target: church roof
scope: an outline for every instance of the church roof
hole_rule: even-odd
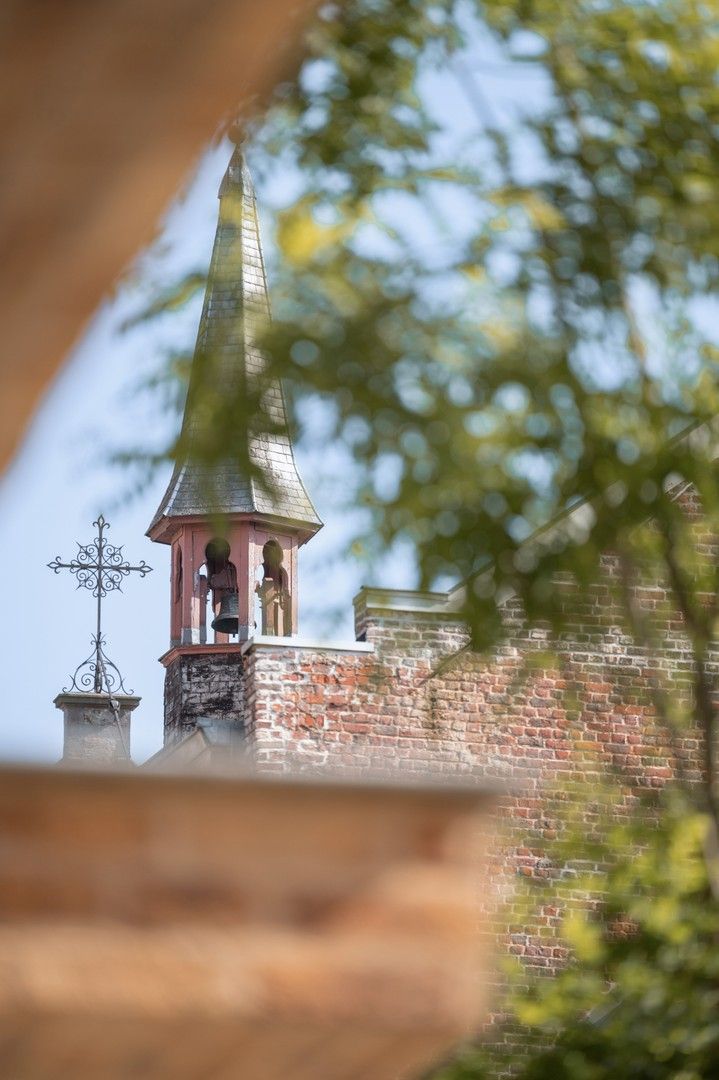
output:
[[[192,443],[201,438],[202,418],[197,415],[197,405],[211,408],[212,396],[236,393],[245,377],[261,372],[264,362],[257,340],[259,328],[269,317],[269,300],[260,240],[255,194],[247,166],[239,149],[235,149],[219,190],[220,210],[194,357],[180,443],[191,453],[176,464],[171,480],[149,528],[150,534],[163,518],[216,514],[255,513],[301,524],[311,535],[322,525],[299,476],[290,439],[283,390],[278,381],[265,392],[274,433],[250,436],[250,457],[268,479],[268,490],[242,472],[238,464],[230,459],[210,464],[192,459]]]

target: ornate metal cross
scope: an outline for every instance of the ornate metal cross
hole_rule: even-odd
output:
[[[63,692],[88,690],[92,686],[95,693],[118,691],[127,694],[119,669],[106,655],[103,648],[105,641],[102,631],[102,600],[110,592],[121,589],[123,579],[133,572],[137,572],[143,577],[153,570],[143,560],[136,566],[123,559],[123,547],[109,544],[103,535],[110,526],[101,514],[93,524],[97,529],[97,537],[87,545],[78,544],[78,554],[69,562],[62,562],[59,556],[46,565],[57,574],[62,569],[67,569],[77,577],[77,588],[88,588],[97,600],[96,634],[92,636],[93,652],[76,669],[69,687],[63,688]]]

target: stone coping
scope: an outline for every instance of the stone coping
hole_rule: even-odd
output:
[[[243,655],[253,647],[279,649],[299,649],[317,652],[348,652],[360,654],[371,654],[376,650],[373,644],[360,641],[321,641],[300,636],[286,637],[263,635],[256,635],[244,641],[237,643],[195,644],[173,646],[158,659],[167,668],[178,656],[188,656],[234,654]]]
[[[355,609],[362,605],[369,610],[387,610],[422,613],[432,613],[452,615],[458,614],[452,601],[454,593],[398,589],[386,589],[363,586],[353,600]]]
[[[159,662],[166,667],[179,656],[233,654],[240,654],[243,643],[216,643],[173,645],[159,658]]]
[[[241,644],[240,649],[243,654],[253,648],[298,649],[313,651],[348,652],[363,654],[372,654],[375,650],[373,643],[357,641],[324,641],[306,638],[300,636],[292,637],[284,637],[261,635],[256,635]]]
[[[58,790],[81,786],[99,791],[119,790],[157,792],[173,789],[211,798],[224,793],[281,792],[322,799],[339,796],[347,800],[375,799],[380,794],[390,801],[420,799],[438,803],[474,805],[493,804],[506,793],[515,794],[515,787],[490,778],[432,772],[404,773],[398,770],[391,775],[366,769],[361,775],[343,773],[327,768],[311,772],[292,771],[281,773],[263,772],[245,759],[228,759],[211,770],[202,772],[182,767],[155,772],[127,761],[71,763],[61,768],[56,764],[17,762],[0,762],[0,791],[7,795],[11,784],[24,791],[27,785],[37,784],[46,791],[53,786]]]
[[[56,707],[61,709],[67,706],[74,706],[88,708],[110,708],[110,698],[107,693],[73,692],[63,692],[57,695],[53,702]],[[141,700],[139,696],[123,694],[111,694],[112,701],[117,702],[119,708],[128,711],[133,711],[139,704]]]

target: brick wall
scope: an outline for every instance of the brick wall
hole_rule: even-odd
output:
[[[612,557],[604,559],[603,580],[587,591],[581,604],[571,595],[572,625],[552,660],[544,632],[525,628],[516,605],[507,605],[508,639],[490,660],[462,649],[462,625],[434,617],[377,610],[362,613],[360,626],[376,647],[379,662],[430,665],[436,673],[425,682],[418,680],[415,708],[425,699],[424,739],[432,740],[432,756],[441,770],[449,763],[458,771],[502,781],[511,791],[504,801],[504,848],[498,869],[498,886],[511,900],[511,884],[520,876],[546,876],[549,871],[544,851],[546,840],[554,835],[561,806],[551,791],[572,781],[593,782],[613,775],[621,802],[619,811],[630,813],[641,791],[659,787],[676,774],[678,749],[681,768],[691,782],[702,776],[702,745],[698,732],[689,729],[674,746],[653,712],[651,682],[660,677],[678,696],[687,692],[692,656],[680,622],[666,606],[667,593],[658,584],[637,583],[636,594],[646,611],[659,620],[663,629],[661,654],[644,652],[623,632],[612,586],[617,567]],[[545,932],[559,922],[557,911],[540,912],[533,927],[513,925],[511,902],[500,930],[500,946],[537,969],[554,970],[564,954]]]
[[[509,637],[489,661],[470,652],[466,630],[456,614],[397,609],[389,602],[375,608],[359,595],[357,629],[362,641],[342,647],[303,644],[300,639],[254,639],[242,647],[190,647],[167,654],[165,737],[171,743],[193,729],[198,718],[223,718],[239,726],[254,747],[258,764],[276,769],[332,768],[357,770],[466,772],[521,784],[527,801],[522,817],[531,823],[542,821],[541,795],[544,785],[570,777],[590,779],[612,770],[636,788],[657,787],[673,774],[675,764],[666,734],[654,719],[650,688],[654,677],[666,678],[678,694],[686,692],[692,655],[677,618],[660,612],[665,595],[661,587],[637,587],[643,603],[665,619],[662,656],[648,656],[623,633],[611,591],[612,559],[605,560],[606,581],[588,590],[581,607],[572,599],[573,623],[553,662],[547,658],[547,638],[540,629],[527,630],[511,602],[506,608]],[[697,734],[689,731],[681,741],[682,765],[691,779],[701,775],[701,745]],[[576,697],[576,706],[568,707],[568,690]]]
[[[357,632],[371,652],[358,654],[310,648],[249,644],[246,653],[249,722],[259,767],[273,770],[330,768],[342,771],[406,774],[429,771],[497,779],[511,790],[503,802],[504,842],[496,857],[492,891],[483,897],[486,906],[502,911],[494,937],[500,952],[519,956],[528,969],[551,975],[566,956],[556,936],[562,918],[551,903],[538,911],[529,925],[515,885],[521,877],[546,877],[551,873],[545,851],[546,840],[555,834],[561,807],[551,790],[570,781],[598,781],[610,774],[616,778],[620,812],[630,812],[642,790],[659,787],[674,775],[676,764],[669,738],[654,716],[650,690],[653,678],[664,677],[678,694],[686,693],[691,654],[679,620],[666,609],[666,592],[657,585],[636,584],[637,598],[663,625],[663,653],[648,655],[623,632],[613,588],[617,568],[611,557],[605,558],[603,581],[587,591],[581,605],[571,596],[573,621],[553,660],[549,657],[546,633],[525,627],[515,604],[506,605],[508,639],[489,660],[470,652],[466,630],[455,613],[393,609],[394,597],[373,606],[371,591],[358,597]],[[679,746],[683,769],[691,780],[701,776],[702,747],[697,732],[687,731]]]
[[[366,640],[349,647],[311,646],[285,641],[250,642],[245,648],[248,735],[252,740],[257,761],[263,769],[284,770],[328,768],[355,773],[425,773],[432,770],[455,773],[464,751],[455,735],[439,729],[432,711],[432,689],[427,680],[438,659],[466,643],[466,632],[454,616],[437,616],[419,626],[414,615],[400,613],[385,624],[369,626]]]
[[[529,969],[550,974],[565,957],[553,934],[561,920],[552,904],[538,912],[529,926],[514,887],[519,877],[546,877],[550,872],[545,853],[546,840],[555,834],[560,808],[551,786],[615,776],[621,812],[630,813],[640,792],[659,787],[675,774],[678,759],[689,780],[701,778],[702,747],[698,732],[688,730],[674,748],[654,713],[651,692],[653,679],[663,678],[678,696],[689,690],[692,656],[679,619],[667,607],[667,593],[657,582],[636,582],[636,598],[662,629],[662,653],[649,655],[625,634],[615,597],[618,568],[612,556],[605,557],[601,582],[572,600],[570,629],[551,657],[545,632],[525,627],[516,603],[506,604],[507,641],[489,659],[470,652],[467,633],[458,615],[435,603],[418,610],[404,594],[361,592],[356,605],[358,644],[346,648],[318,647],[296,641],[263,639],[244,645],[244,726],[259,768],[266,771],[313,770],[402,775],[432,772],[497,779],[510,789],[503,803],[504,839],[496,858],[493,892],[485,897],[491,908],[501,895],[506,900],[495,936],[500,949],[520,957]],[[208,699],[196,668],[196,708],[206,711]]]
[[[195,730],[199,720],[220,727],[226,727],[240,739],[245,734],[245,683],[242,656],[237,646],[192,646],[172,649],[163,659],[166,669],[164,711],[164,745],[170,747]]]
[[[465,650],[468,635],[456,617],[392,611],[373,613],[365,628],[373,653],[251,643],[246,651],[247,727],[261,761],[275,760],[287,768],[331,765],[338,767],[472,772],[539,788],[543,781],[555,781],[576,773],[581,760],[583,776],[599,775],[606,767],[625,771],[641,785],[652,786],[672,774],[665,735],[652,722],[648,688],[653,669],[646,658],[618,629],[591,625],[592,614],[559,654],[561,668],[537,666],[527,675],[524,662],[528,656],[541,656],[548,644],[541,633],[520,628],[490,663]],[[691,658],[684,642],[669,640],[660,664],[679,686]],[[682,740],[686,765],[696,777],[701,756],[697,737]],[[566,709],[568,688],[579,696],[580,714],[572,719]]]

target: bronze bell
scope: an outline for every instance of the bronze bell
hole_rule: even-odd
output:
[[[222,596],[220,606],[219,612],[211,624],[212,629],[217,632],[232,635],[237,635],[239,631],[238,604],[238,595],[236,591],[227,593]]]

